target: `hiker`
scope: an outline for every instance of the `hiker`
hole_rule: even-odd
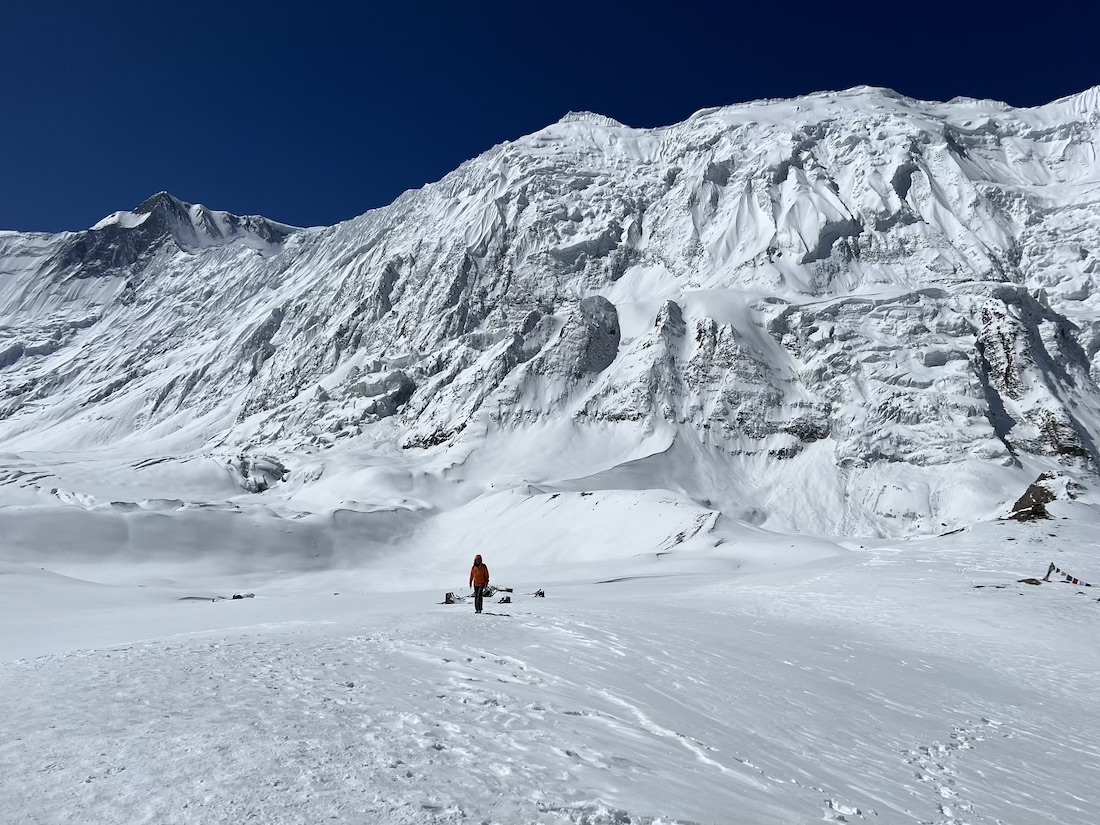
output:
[[[484,593],[489,584],[490,577],[489,570],[482,560],[481,554],[475,556],[470,575],[469,584],[473,587],[475,612],[481,614]]]

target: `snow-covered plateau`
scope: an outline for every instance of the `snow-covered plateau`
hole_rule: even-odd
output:
[[[488,151],[441,180],[338,226],[304,229],[190,205],[164,192],[87,230],[53,235],[0,231],[0,823],[588,823],[1090,825],[1100,813],[1100,407],[1100,86],[1032,110],[967,98],[939,104],[866,87],[708,110],[666,129],[637,129],[585,112]],[[474,553],[483,554],[501,591],[475,616],[465,578]]]

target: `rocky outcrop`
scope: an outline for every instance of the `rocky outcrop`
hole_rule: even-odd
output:
[[[1019,521],[1029,521],[1049,519],[1051,517],[1045,505],[1056,500],[1057,496],[1043,483],[1054,480],[1054,475],[1043,473],[1036,480],[1012,507],[1010,518]]]

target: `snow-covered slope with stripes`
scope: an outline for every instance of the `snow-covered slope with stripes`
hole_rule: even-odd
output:
[[[96,460],[141,470],[151,458],[181,464],[215,456],[266,504],[293,509],[406,506],[448,509],[486,492],[535,485],[537,495],[594,489],[666,489],[739,519],[775,527],[836,534],[936,532],[1009,504],[1040,471],[1092,473],[1100,439],[1100,88],[1029,110],[990,101],[919,102],[882,89],[865,88],[707,110],[666,129],[634,129],[597,115],[574,113],[535,134],[499,145],[441,180],[342,225],[304,230],[191,206],[163,193],[84,232],[52,236],[0,232],[0,450],[11,457],[0,471],[25,485],[8,498],[49,497],[63,481],[27,482],[49,454],[95,451]]]

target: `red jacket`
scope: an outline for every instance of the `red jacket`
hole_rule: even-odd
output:
[[[471,569],[470,578],[470,586],[475,587],[486,587],[489,583],[490,576],[488,567],[484,563],[477,564],[475,563]]]

